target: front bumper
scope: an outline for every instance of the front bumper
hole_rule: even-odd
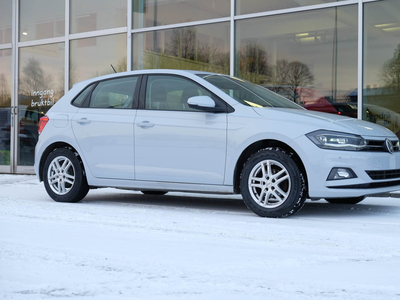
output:
[[[309,196],[313,198],[355,197],[400,190],[400,173],[392,170],[400,170],[400,152],[396,152],[392,154],[385,152],[349,151],[344,151],[320,149],[305,136],[299,138],[295,141],[299,148],[298,152],[302,159],[307,173]],[[334,167],[339,168],[351,168],[358,178],[332,180],[327,180],[330,172]],[[366,171],[390,171],[388,176],[370,176]],[[387,172],[380,172],[379,173],[384,174]]]

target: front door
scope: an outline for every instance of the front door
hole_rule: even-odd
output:
[[[144,109],[138,110],[135,122],[135,180],[144,180],[183,183],[216,184],[222,184],[224,180],[224,174],[226,154],[227,113],[209,113],[187,107],[187,99],[193,96],[204,95],[211,96],[210,92],[188,79],[182,77],[165,75],[149,75],[147,82]]]

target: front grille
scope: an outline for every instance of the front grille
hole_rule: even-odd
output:
[[[371,179],[376,180],[389,179],[400,178],[400,169],[396,169],[394,170],[389,170],[371,171],[366,171],[366,172],[370,177]]]
[[[396,181],[377,182],[362,184],[349,185],[341,186],[330,186],[327,188],[338,189],[364,189],[381,188],[386,187],[399,186],[400,188],[400,180],[396,180]]]
[[[377,140],[367,140],[367,147],[363,149],[363,151],[380,152],[387,152],[386,148],[385,147],[385,140],[375,141]],[[391,141],[394,149],[394,152],[396,152],[400,151],[399,147],[397,144],[397,140]]]

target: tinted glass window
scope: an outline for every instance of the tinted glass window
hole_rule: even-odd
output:
[[[156,76],[149,76],[148,79],[146,91],[146,102],[145,107],[146,109],[165,110],[188,111],[199,111],[191,108],[187,105],[187,100],[191,97],[205,95],[211,97],[211,93],[189,80],[174,76],[164,76],[158,75]]]
[[[0,50],[0,165],[9,165],[10,163],[11,121],[11,92],[12,88],[11,86],[12,78],[11,74],[12,70],[11,50]]]
[[[111,28],[123,27],[126,26],[127,0],[98,1],[100,0],[70,0],[70,14],[71,12],[70,27],[71,33],[76,33],[99,30]]]
[[[305,109],[357,117],[357,100],[353,95],[357,88],[357,74],[358,70],[357,61],[358,29],[357,25],[358,15],[358,8],[356,4],[309,11],[305,11],[236,21],[235,42],[236,46],[235,51],[235,76],[242,78],[263,86],[307,108]],[[356,110],[344,113],[334,107],[338,104],[347,104]],[[305,4],[313,1],[276,1],[278,3],[301,2]],[[269,4],[275,1],[259,1],[259,3]]]
[[[223,74],[229,74],[230,50],[230,26],[229,22],[224,22],[220,23],[153,31],[142,33],[136,33],[132,35],[132,70],[143,69],[173,69],[194,70],[218,73]]]
[[[391,130],[400,138],[400,29],[400,1],[396,0],[389,0],[364,4],[364,60],[363,91],[352,90],[351,97],[355,100],[360,92],[363,96],[363,106],[362,119],[379,124]]]
[[[140,28],[157,26],[202,20],[226,17],[230,16],[230,1],[222,0],[171,0],[143,0],[141,1],[133,1],[133,28]]]
[[[19,42],[58,37],[65,35],[65,0],[19,0]],[[0,1],[0,10],[4,9],[3,8]]]
[[[121,109],[132,108],[134,100],[134,93],[138,78],[139,77],[125,77],[123,78],[113,79],[100,82],[94,90],[92,94],[90,102],[88,107],[95,108],[119,108]]]
[[[57,43],[53,44],[49,44],[25,47],[19,47],[19,58],[18,65],[19,81],[18,88],[19,122],[18,149],[18,165],[23,166],[31,166],[34,162],[34,150],[38,137],[38,124],[40,117],[44,116],[47,112],[64,94],[64,69],[65,47],[64,43]]]
[[[282,9],[297,8],[312,5],[325,4],[335,2],[344,1],[342,0],[266,0],[236,0],[236,15],[240,15],[244,14],[255,13],[266,11],[270,11]]]
[[[11,30],[12,22],[12,0],[0,0],[0,8],[1,6],[0,13],[0,44],[11,43],[12,35],[12,28]]]
[[[115,35],[110,35],[79,39],[70,41],[70,54],[69,69],[70,89],[76,83],[87,79],[103,75],[114,73],[113,66],[117,73],[126,71],[127,64],[127,60],[126,56],[127,52],[126,38],[126,34],[117,34]]]
[[[77,107],[81,107],[87,95],[89,94],[93,87],[93,83],[92,85],[90,85],[82,92],[78,95],[72,103],[73,105]]]

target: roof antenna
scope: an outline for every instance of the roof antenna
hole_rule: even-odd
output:
[[[110,64],[115,73],[117,73],[115,69],[112,64]]]

